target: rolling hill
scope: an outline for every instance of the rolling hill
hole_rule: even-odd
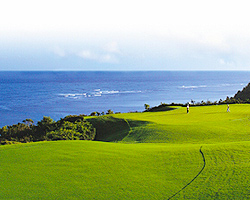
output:
[[[1,179],[0,186],[0,199],[245,199],[249,198],[250,186],[249,170],[250,166],[250,105],[246,104],[230,105],[230,113],[226,113],[227,105],[190,107],[190,113],[186,115],[186,109],[182,107],[163,112],[127,113],[88,118],[87,120],[93,124],[96,129],[96,141],[70,141],[38,142],[25,144],[7,145],[0,147],[1,170],[0,175]]]

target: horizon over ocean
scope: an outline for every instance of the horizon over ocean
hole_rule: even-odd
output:
[[[162,103],[185,103],[190,101],[191,99],[197,102],[202,101],[216,101],[233,96],[238,90],[242,90],[250,81],[250,71],[0,71],[0,126],[16,124],[27,118],[31,118],[36,122],[42,119],[43,116],[49,116],[55,120],[70,114],[89,114],[94,111],[105,112],[110,109],[116,112],[126,112],[143,111],[145,102],[151,106],[156,106]]]

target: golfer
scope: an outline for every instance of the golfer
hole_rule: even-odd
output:
[[[187,113],[189,113],[189,102],[187,105]]]
[[[228,103],[227,106],[227,112],[230,112],[230,108]]]

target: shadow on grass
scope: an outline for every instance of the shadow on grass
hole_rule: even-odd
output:
[[[200,151],[201,154],[203,159],[203,167],[202,168],[196,176],[188,183],[182,188],[170,197],[169,196],[168,200],[173,198],[174,197],[182,191],[188,186],[201,174],[204,169],[206,165],[206,162],[205,157],[202,151],[201,152],[202,147],[201,145],[199,152]]]
[[[97,141],[112,142],[116,142],[121,141],[132,132],[132,128],[142,126],[149,123],[149,122],[144,121],[128,120],[120,118],[116,118],[111,116],[103,116],[101,117],[91,118],[87,119],[93,126],[96,130],[96,135],[94,140]]]
[[[178,108],[175,108],[163,105],[159,105],[159,106],[151,108],[144,112],[156,112],[169,111],[177,109]]]

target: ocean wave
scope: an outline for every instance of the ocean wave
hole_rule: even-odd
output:
[[[77,98],[82,96],[87,97],[87,93],[68,93],[66,94],[60,94],[58,95],[64,97],[69,98]]]
[[[94,90],[89,92],[83,93],[74,93],[58,94],[58,95],[62,97],[68,98],[75,99],[83,97],[100,97],[104,95],[108,95],[125,94],[131,94],[140,93],[143,91],[127,91],[111,90],[103,90],[103,91],[100,89],[94,89]]]
[[[103,91],[99,89],[98,90],[96,89],[93,94],[96,96],[106,95],[121,94],[131,94],[129,93],[133,94],[136,93],[140,93],[143,91],[127,91],[111,90],[105,90]]]
[[[194,89],[201,88],[205,88],[208,86],[206,85],[192,86],[183,86],[185,85],[179,87],[177,88],[186,89]]]
[[[221,84],[217,86],[221,86],[226,87],[233,86],[238,86],[238,85],[242,86],[247,85],[242,83],[238,83],[236,84]]]
[[[221,84],[212,85],[209,87],[218,88],[226,88],[231,87],[234,88],[236,87],[243,88],[241,87],[246,86],[246,84],[242,83],[223,83]]]
[[[0,105],[0,110],[11,110],[9,107],[2,105]]]
[[[103,94],[105,95],[106,94],[115,94],[120,93],[120,91],[112,90],[110,91],[101,91],[98,93]]]
[[[224,84],[212,85],[207,86],[209,85],[199,85],[195,86],[197,85],[185,86],[185,85],[177,87],[180,89],[191,89],[191,90],[199,88],[208,88],[206,87],[215,88],[228,87],[243,86],[247,84],[241,83],[232,84],[228,83],[222,83]]]
[[[124,94],[129,93],[141,93],[143,92],[139,90],[137,91],[122,91],[119,93],[126,93]]]

